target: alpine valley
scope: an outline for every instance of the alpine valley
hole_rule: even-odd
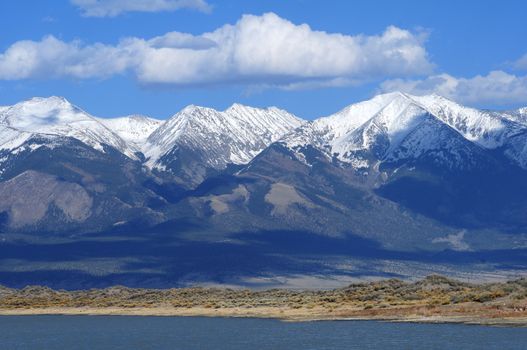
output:
[[[307,122],[277,107],[262,109],[235,104],[223,111],[190,105],[165,121],[135,115],[112,119],[94,117],[61,97],[37,98],[0,108],[0,284],[17,287],[33,283],[68,289],[98,287],[119,284],[138,287],[167,287],[194,284],[306,287],[340,286],[353,280],[385,277],[416,278],[435,273],[475,280],[506,279],[520,274],[527,262],[527,110],[491,111],[469,108],[437,95],[415,96],[394,91],[350,106],[332,115]]]

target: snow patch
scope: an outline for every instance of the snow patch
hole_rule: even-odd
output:
[[[132,145],[137,151],[141,151],[147,139],[164,121],[155,119],[140,115],[132,115],[128,116],[115,118],[96,118],[99,121],[111,130],[118,135],[130,145]]]
[[[458,251],[470,251],[471,249],[469,245],[469,244],[464,241],[464,237],[467,230],[463,230],[455,234],[450,234],[444,237],[436,238],[432,240],[432,243],[445,243],[449,244],[452,249]]]

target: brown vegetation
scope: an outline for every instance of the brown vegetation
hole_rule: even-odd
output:
[[[479,284],[464,283],[439,276],[431,276],[420,281],[412,283],[394,279],[349,285],[348,287],[326,291],[297,291],[276,289],[263,291],[212,288],[140,289],[117,287],[79,291],[58,291],[45,287],[32,286],[17,290],[0,287],[0,314],[27,314],[44,313],[77,314],[83,313],[106,314],[181,315],[274,317],[293,320],[357,318],[438,322],[467,322],[497,324],[527,324],[527,280],[523,279],[501,283]]]

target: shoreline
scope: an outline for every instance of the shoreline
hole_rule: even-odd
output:
[[[392,322],[439,323],[454,323],[527,327],[527,279],[485,284],[471,284],[449,279],[441,276],[430,276],[420,281],[409,282],[393,279],[354,284],[338,289],[319,291],[300,291],[276,289],[262,291],[221,288],[207,288],[201,287],[162,289],[143,289],[118,286],[102,289],[78,290],[73,291],[55,290],[40,286],[30,286],[20,289],[13,289],[0,286],[0,315],[96,315],[232,317],[272,318],[290,322],[336,320],[371,320]]]
[[[7,309],[0,309],[0,316],[31,316],[42,315],[65,316],[108,316],[169,317],[199,317],[244,318],[274,319],[286,322],[311,322],[334,321],[371,321],[405,323],[442,324],[456,324],[513,327],[527,327],[527,315],[512,317],[489,317],[473,315],[436,315],[432,316],[416,315],[392,315],[388,316],[376,315],[356,315],[352,316],[324,314],[307,310],[288,310],[280,309],[272,310],[266,309],[262,310],[216,309],[193,308],[189,309],[167,308],[162,307],[150,308],[125,308],[111,307],[107,308],[77,307],[55,308]]]

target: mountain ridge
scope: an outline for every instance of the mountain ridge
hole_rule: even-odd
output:
[[[134,153],[123,140],[94,117],[89,114],[78,107],[70,103],[63,97],[52,96],[48,98],[33,98],[16,104],[6,108],[0,112],[0,126],[16,131],[25,136],[30,135],[42,135],[47,136],[70,137],[74,138],[98,150],[103,151],[103,145],[105,144],[113,147],[129,157],[134,158]]]
[[[335,218],[329,226],[312,221],[312,229],[339,235],[349,217],[354,217],[352,206],[371,208],[380,205],[394,217],[405,211],[417,211],[423,200],[428,201],[435,197],[407,199],[408,195],[397,190],[406,181],[416,181],[429,190],[435,186],[453,187],[448,194],[459,201],[463,194],[457,193],[464,174],[487,173],[486,182],[495,174],[511,178],[509,191],[519,183],[517,179],[526,160],[527,128],[503,113],[472,109],[436,95],[416,96],[396,92],[376,96],[369,100],[350,105],[332,115],[311,121],[305,121],[275,106],[264,109],[235,104],[222,111],[191,104],[164,121],[136,115],[106,119],[94,117],[60,97],[36,98],[2,109],[0,116],[4,146],[17,140],[21,145],[0,151],[0,163],[5,181],[27,171],[41,172],[82,186],[96,207],[100,203],[113,203],[122,209],[122,213],[143,210],[151,213],[153,221],[201,217],[212,227],[242,230],[245,224],[254,227],[309,227],[310,213]],[[437,211],[442,205],[427,203],[431,211],[419,212],[435,220],[445,220],[445,216]],[[122,214],[104,222],[129,222],[132,214]],[[354,204],[344,197],[339,196],[339,191],[358,197],[361,204]],[[371,231],[356,217],[356,229]],[[226,224],[234,214],[239,222]],[[132,198],[127,192],[127,186],[134,189]],[[54,160],[50,163],[41,163],[46,157]],[[514,219],[514,225],[520,225],[521,219]],[[122,168],[113,170],[113,162]],[[23,186],[20,180],[15,186]]]
[[[389,150],[394,148],[400,140],[394,139],[395,135],[400,139],[404,138],[402,132],[411,132],[414,125],[421,115],[428,114],[439,122],[452,129],[468,141],[478,146],[488,149],[504,148],[504,153],[513,161],[525,168],[527,164],[527,153],[525,149],[527,144],[525,125],[506,117],[505,113],[482,111],[472,108],[462,106],[438,95],[414,96],[398,92],[394,92],[376,96],[369,100],[350,105],[332,115],[311,121],[298,135],[288,134],[282,142],[294,149],[305,147],[308,143],[324,150],[330,158],[336,154],[339,161],[350,163],[353,167],[362,168],[367,168],[371,165],[363,158],[359,156],[346,158],[346,154],[351,154],[371,147],[367,143],[376,138],[382,136]],[[390,151],[382,156],[390,157]]]
[[[166,121],[148,137],[144,148],[145,152],[146,164],[149,168],[164,170],[180,170],[185,173],[185,180],[195,182],[194,177],[200,182],[205,178],[207,171],[216,171],[225,169],[229,164],[238,165],[247,163],[271,143],[278,140],[281,136],[304,123],[300,119],[285,111],[273,107],[261,109],[235,104],[223,111],[191,105],[186,107]],[[198,159],[198,164],[183,169],[178,160],[186,155],[180,153],[193,154],[194,158]]]
[[[0,109],[0,248],[4,279],[15,285],[43,282],[67,287],[103,285],[109,281],[141,286],[204,280],[218,282],[311,275],[415,276],[417,268],[421,273],[463,270],[468,273],[515,275],[519,266],[524,266],[527,243],[527,171],[525,167],[527,128],[518,113],[474,110],[436,96],[421,97],[392,92],[347,107],[333,115],[308,122],[275,107],[263,109],[234,104],[222,111],[189,105],[165,122],[138,115],[106,120],[92,116],[57,97]]]
[[[26,136],[30,133],[59,135],[75,137],[75,127],[69,136],[68,130],[60,130],[60,123],[70,126],[85,121],[95,121],[104,126],[111,133],[93,141],[89,136],[77,135],[77,139],[100,149],[100,144],[106,142],[128,156],[134,158],[134,153],[139,151],[146,155],[146,166],[163,168],[161,158],[177,146],[177,138],[189,137],[178,128],[186,129],[198,126],[208,133],[215,132],[219,135],[225,134],[231,130],[208,130],[208,124],[218,123],[215,118],[224,123],[229,119],[247,123],[252,122],[246,129],[240,128],[232,130],[233,134],[247,133],[247,128],[269,133],[263,136],[266,140],[258,147],[254,144],[262,141],[244,139],[240,142],[252,142],[251,150],[235,149],[220,158],[214,156],[205,161],[214,168],[224,168],[227,163],[246,164],[258,153],[272,142],[282,142],[289,143],[291,147],[300,147],[310,143],[315,146],[330,148],[329,156],[337,152],[343,162],[342,154],[362,148],[355,142],[350,144],[350,140],[361,138],[358,134],[359,128],[387,108],[393,107],[394,103],[404,104],[403,99],[409,106],[427,112],[456,131],[466,139],[485,148],[492,149],[503,147],[508,140],[520,135],[521,142],[516,139],[509,155],[522,166],[527,166],[527,160],[523,155],[526,142],[524,138],[525,128],[519,119],[525,108],[516,110],[518,117],[514,118],[509,114],[494,112],[482,111],[462,106],[438,95],[414,96],[399,92],[394,92],[376,96],[369,100],[352,104],[334,114],[310,121],[306,121],[276,107],[261,109],[235,103],[223,111],[192,105],[187,106],[167,120],[161,120],[136,115],[113,118],[100,118],[94,117],[70,103],[64,97],[35,98],[10,106],[3,106],[0,112],[0,124],[5,128],[11,128]],[[65,109],[65,114],[80,114],[85,118],[68,120],[50,119],[51,126],[47,128],[44,122],[40,125],[45,130],[39,130],[39,120],[44,118],[32,118],[31,113],[43,115],[60,110],[60,106]],[[391,116],[390,124],[399,128],[391,133],[400,135],[399,131],[412,126],[401,125],[401,111]],[[25,112],[26,121],[13,122],[13,114],[17,119]],[[31,111],[31,105],[45,105],[40,111]],[[271,115],[274,119],[268,120],[259,118],[261,114]],[[294,130],[306,124],[298,135],[293,135]],[[378,124],[373,123],[370,128],[377,128]],[[162,132],[163,126],[171,129]],[[53,129],[53,123],[59,124]],[[356,165],[362,164],[357,160]],[[85,128],[90,131],[91,126]]]

